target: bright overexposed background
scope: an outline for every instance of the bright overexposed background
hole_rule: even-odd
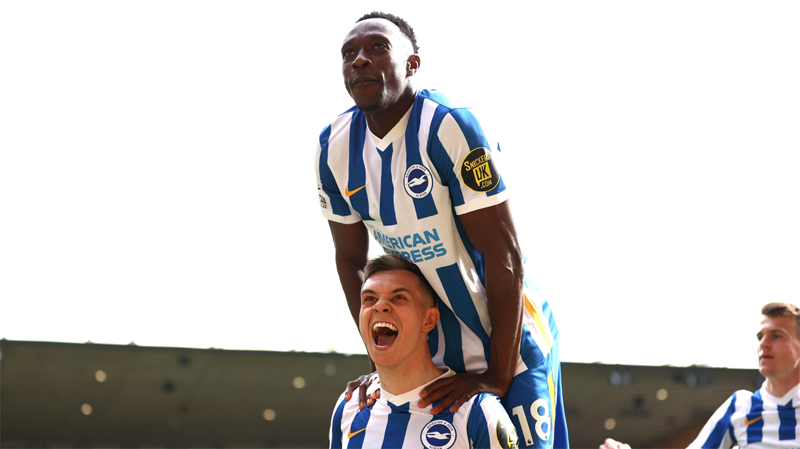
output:
[[[528,259],[526,273],[552,303],[560,328],[564,361],[755,367],[755,335],[761,304],[772,301],[800,301],[800,3],[727,1],[489,2],[479,7],[463,2],[400,1],[298,2],[151,1],[5,1],[0,4],[0,336],[9,339],[239,349],[364,352],[336,278],[330,232],[318,209],[313,163],[314,143],[323,126],[352,105],[341,83],[339,46],[356,18],[372,10],[390,11],[406,18],[417,31],[422,62],[415,85],[439,90],[490,115],[501,138],[505,176],[517,228]]]

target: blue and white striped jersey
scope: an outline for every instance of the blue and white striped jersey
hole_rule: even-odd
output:
[[[798,432],[798,424],[800,400],[800,385],[797,385],[780,399],[767,393],[765,385],[754,393],[743,390],[737,391],[714,413],[690,448],[730,448],[736,445],[742,448],[800,448],[800,432]]]
[[[471,109],[456,106],[437,91],[423,90],[418,92],[414,104],[399,123],[381,140],[368,130],[364,113],[355,107],[342,114],[321,133],[317,148],[316,164],[320,205],[324,218],[344,225],[362,221],[375,241],[388,253],[400,254],[418,265],[439,296],[440,322],[428,338],[432,356],[437,366],[448,366],[457,372],[484,371],[488,365],[491,329],[485,287],[484,258],[474,247],[461,226],[458,215],[499,204],[507,199],[506,187],[498,171],[499,145],[488,138]],[[537,290],[526,281],[521,354],[515,375],[541,363],[552,347],[557,330],[548,304]]]
[[[412,391],[395,396],[383,390],[373,406],[359,410],[358,395],[354,394],[349,402],[344,400],[344,393],[340,396],[333,414],[329,436],[331,448],[359,449],[364,448],[402,448],[457,449],[479,448],[506,449],[518,447],[516,432],[506,412],[496,396],[484,393],[474,396],[455,413],[445,412],[435,415],[430,414],[431,406],[422,409],[416,405],[420,398],[419,393],[428,383]],[[455,374],[451,369],[436,379],[449,377]]]

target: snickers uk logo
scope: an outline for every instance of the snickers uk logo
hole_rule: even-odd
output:
[[[500,177],[495,168],[492,162],[491,152],[485,148],[479,147],[471,151],[464,159],[461,165],[461,176],[464,183],[472,190],[478,192],[487,192],[497,187],[500,181]]]
[[[407,194],[413,198],[423,198],[429,194],[432,188],[431,172],[423,165],[416,164],[410,166],[406,171],[404,177],[404,186]]]
[[[452,447],[457,439],[456,430],[452,424],[444,420],[439,419],[432,421],[425,426],[421,433],[421,443],[428,449],[448,449]]]

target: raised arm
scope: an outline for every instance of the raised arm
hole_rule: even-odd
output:
[[[507,200],[506,202],[464,214],[459,217],[467,236],[478,251],[484,256],[486,286],[491,326],[491,355],[488,369],[483,373],[468,373],[441,380],[423,390],[421,407],[444,398],[431,412],[438,413],[449,406],[451,411],[455,411],[472,396],[481,392],[493,393],[500,398],[505,395],[513,378],[519,355],[523,304],[523,274],[522,256]]]

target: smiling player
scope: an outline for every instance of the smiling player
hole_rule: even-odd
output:
[[[766,378],[762,387],[754,393],[744,390],[737,391],[714,413],[689,448],[729,448],[736,446],[743,448],[800,448],[800,428],[797,423],[800,412],[800,307],[786,303],[768,303],[761,309],[762,319],[757,335],[758,341],[759,372]],[[609,438],[599,449],[631,449],[628,445]]]
[[[330,432],[330,448],[386,448],[417,447],[449,449],[472,448],[517,448],[517,436],[509,418],[496,396],[484,393],[474,396],[456,412],[447,412],[436,415],[431,414],[431,407],[419,407],[420,391],[433,381],[452,377],[455,373],[447,368],[441,370],[432,361],[427,342],[427,335],[436,325],[439,318],[435,294],[416,266],[398,255],[386,255],[370,261],[365,268],[365,280],[361,293],[359,320],[361,336],[377,369],[374,387],[380,386],[382,394],[372,405],[361,409],[356,396],[347,401],[344,393],[340,396],[333,415]]]

